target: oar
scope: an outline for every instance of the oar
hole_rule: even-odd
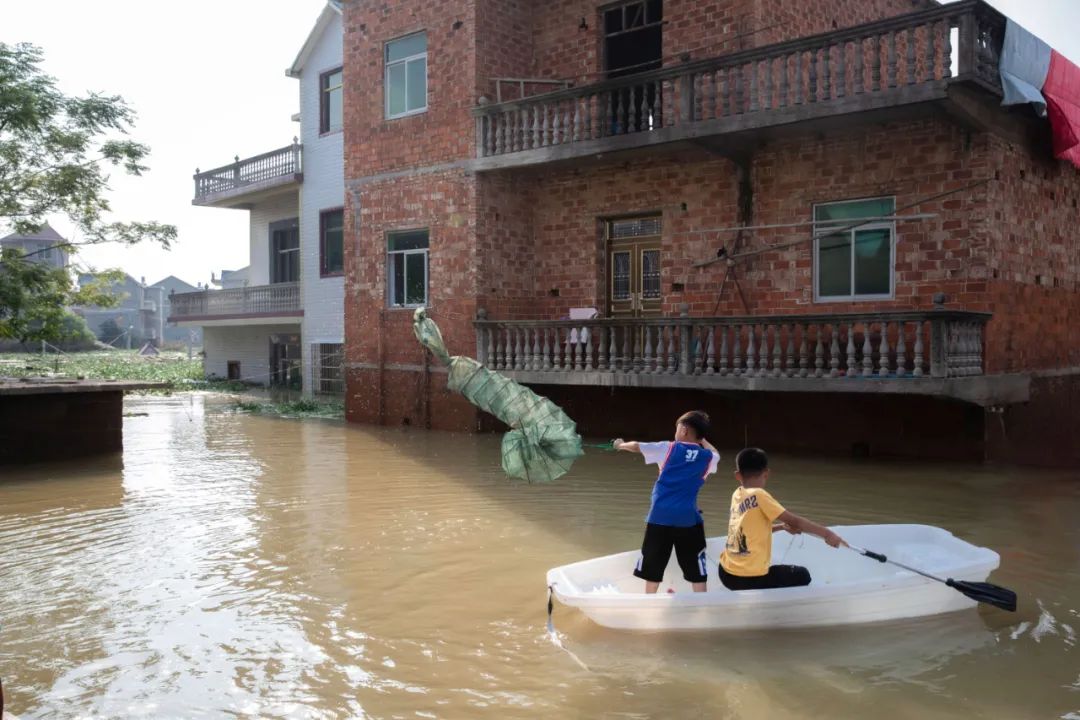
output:
[[[950,578],[944,579],[893,560],[888,559],[885,555],[851,545],[847,545],[849,549],[862,555],[883,563],[889,563],[932,580],[942,583],[958,591],[969,598],[978,602],[988,604],[1014,613],[1017,608],[1017,596],[1014,591],[991,583],[960,581]]]

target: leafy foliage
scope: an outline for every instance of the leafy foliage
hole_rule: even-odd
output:
[[[77,288],[69,271],[31,261],[18,248],[4,248],[0,253],[0,339],[13,339],[22,342],[45,340],[56,342],[64,339],[63,329],[69,306],[76,305],[115,306],[119,300],[111,290],[111,285],[124,275],[119,271],[104,271],[91,283]]]
[[[0,376],[27,377],[51,376],[97,380],[125,380],[169,383],[173,386],[186,386],[189,382],[201,379],[204,374],[201,359],[187,360],[185,353],[163,353],[158,356],[145,357],[132,350],[111,350],[57,355],[21,354],[0,354]]]
[[[35,233],[51,215],[64,215],[74,224],[82,238],[57,246],[65,247],[114,242],[131,245],[150,240],[168,249],[177,236],[175,227],[154,222],[117,222],[109,220],[108,170],[111,166],[133,175],[142,175],[149,148],[126,137],[136,115],[121,97],[90,93],[83,97],[67,96],[58,89],[55,79],[42,72],[42,50],[28,44],[0,45],[0,223],[21,234]],[[115,305],[101,285],[78,290],[67,272],[35,263],[34,256],[9,247],[0,254],[0,338],[59,340],[66,305]]]
[[[291,401],[273,402],[262,402],[243,400],[239,400],[233,403],[233,411],[242,413],[277,416],[289,418],[311,418],[344,419],[344,406],[340,402],[300,399]]]
[[[120,337],[123,331],[114,319],[108,318],[100,323],[98,329],[98,338],[103,342],[111,342]]]

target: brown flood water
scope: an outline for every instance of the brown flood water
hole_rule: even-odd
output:
[[[499,473],[498,438],[370,428],[235,415],[209,398],[129,399],[127,410],[149,414],[125,420],[125,455],[107,461],[0,470],[0,670],[11,711],[21,718],[592,718],[1080,718],[1080,477],[1074,474],[950,465],[775,458],[772,489],[787,507],[828,523],[918,522],[939,525],[1002,554],[1002,567],[991,579],[1021,593],[1021,611],[1013,615],[990,609],[893,624],[794,632],[633,634],[599,628],[571,609],[557,606],[555,620],[570,656],[546,636],[544,572],[555,565],[639,546],[653,476],[637,459],[592,450],[566,478],[545,487],[510,483]],[[702,491],[708,533],[719,535],[731,487],[727,474]]]

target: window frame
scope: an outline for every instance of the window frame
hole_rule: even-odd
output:
[[[344,206],[328,208],[320,211],[319,216],[319,230],[320,278],[342,277],[345,273],[345,227]],[[326,262],[327,258],[326,247],[326,215],[341,212],[341,258],[342,266],[340,270],[334,271],[328,271]]]
[[[344,124],[344,86],[343,65],[319,74],[319,103],[320,111],[319,132],[320,136],[341,132]],[[342,73],[341,83],[335,87],[341,94],[341,122],[336,128],[330,125],[328,93],[335,89],[328,87],[328,78],[336,73]]]
[[[833,231],[819,229],[816,219],[816,209],[823,207],[870,201],[891,201],[893,206],[892,215],[896,213],[896,195],[882,195],[816,203],[812,207],[813,236],[812,278],[814,303],[822,303],[879,301],[896,299],[896,254],[897,244],[896,221],[875,221],[860,225],[847,231],[851,256],[849,280],[851,291],[848,295],[820,295],[820,239],[838,234]],[[855,232],[866,230],[888,230],[890,246],[889,279],[889,292],[882,294],[856,294],[855,289]],[[842,228],[857,222],[857,218],[852,218],[850,222],[841,222],[832,226]]]
[[[341,396],[345,393],[345,382],[344,343],[331,343],[315,342],[311,344],[312,360],[312,390],[315,395]],[[325,371],[336,367],[338,378],[326,378]],[[328,359],[333,359],[336,354],[340,364],[335,366],[326,364]]]
[[[427,31],[424,29],[393,38],[383,43],[384,82],[383,86],[384,104],[384,120],[394,120],[426,113],[429,107],[428,96],[430,75],[429,74]],[[422,58],[424,59],[425,81],[425,94],[423,107],[395,114],[390,111],[390,74],[391,68],[400,65],[404,65],[406,69],[406,86],[405,90],[406,108],[408,104],[408,64]],[[402,41],[423,34],[425,41],[425,52],[419,53],[392,61],[388,61],[388,53],[390,46],[394,43]]]
[[[412,309],[427,306],[430,296],[430,248],[431,240],[430,227],[419,227],[415,228],[404,228],[385,232],[386,262],[386,301],[388,309]],[[407,294],[408,276],[407,256],[423,254],[424,258],[424,296],[421,302],[409,304],[407,295],[403,293],[404,304],[395,304],[394,299],[396,287],[394,283],[394,263],[396,256],[401,256],[405,265],[403,269],[404,282]],[[421,249],[399,250],[390,250],[389,246],[392,236],[424,232],[427,239],[427,246]]]
[[[300,222],[299,216],[271,222],[268,226],[270,251],[270,276],[271,284],[287,284],[300,282],[302,272],[301,255]],[[274,242],[274,232],[289,231],[295,230],[296,240],[296,246],[285,249],[276,249]],[[287,265],[290,270],[295,270],[295,278],[291,280],[275,280],[282,275]],[[292,267],[292,258],[286,263],[282,256],[295,253],[295,268]]]

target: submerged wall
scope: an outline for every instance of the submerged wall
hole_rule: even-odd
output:
[[[34,394],[6,395],[0,392],[0,465],[31,462],[63,460],[123,451],[123,389],[107,391],[38,393]]]

